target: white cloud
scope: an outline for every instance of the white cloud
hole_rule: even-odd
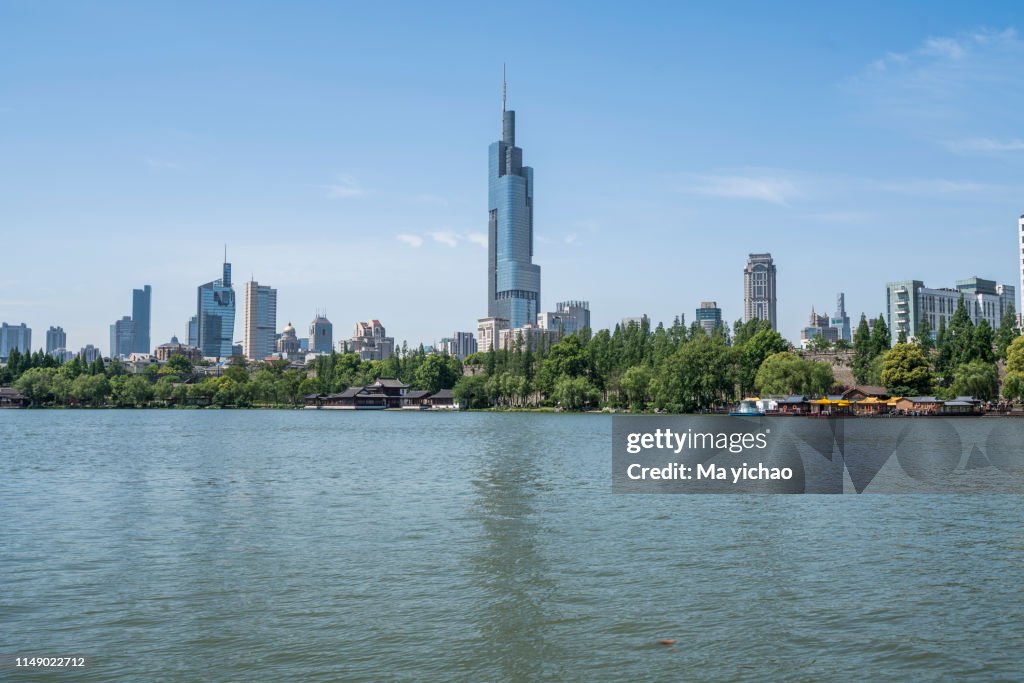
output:
[[[686,176],[687,180],[681,189],[683,192],[700,195],[736,199],[743,199],[763,201],[786,207],[790,201],[804,194],[797,182],[786,176],[765,173],[763,174],[737,175],[693,174]]]
[[[992,185],[964,180],[932,179],[905,179],[901,180],[878,181],[873,185],[879,189],[884,191],[915,195],[928,196],[976,193],[999,189]]]
[[[452,247],[456,247],[458,243],[457,235],[450,231],[435,231],[429,233],[430,237],[436,242]]]
[[[326,198],[333,199],[341,199],[362,196],[366,192],[351,176],[346,175],[342,176],[338,176],[333,184],[323,186]]]
[[[577,239],[577,234],[573,233],[568,235],[564,238],[565,243],[568,244],[573,244]]]
[[[146,158],[145,162],[150,168],[157,169],[179,169],[182,167],[179,163],[151,158]]]
[[[424,242],[423,238],[417,235],[408,233],[397,234],[396,236],[398,240],[411,247],[418,248],[422,246]]]
[[[992,153],[1013,152],[1024,151],[1024,140],[1017,138],[1002,140],[980,137],[950,141],[946,143],[947,147],[953,151],[962,152],[971,152]]]
[[[466,236],[467,240],[472,243],[476,244],[482,248],[486,248],[488,245],[488,235],[481,233],[477,233],[473,232],[475,233],[470,233]]]

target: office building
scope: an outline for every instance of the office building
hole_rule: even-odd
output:
[[[955,288],[927,288],[922,281],[913,280],[889,282],[886,288],[886,321],[890,331],[892,343],[896,343],[902,332],[910,340],[916,339],[922,320],[927,320],[933,336],[943,320],[947,327],[962,297],[973,324],[986,320],[993,329],[999,326],[1003,316],[1016,297],[1015,287],[973,277],[957,281]]]
[[[346,352],[358,354],[361,360],[385,360],[393,355],[395,347],[393,338],[386,336],[386,330],[379,320],[372,320],[356,323],[352,338],[346,343]]]
[[[776,267],[770,253],[750,253],[744,272],[744,321],[748,322],[754,319],[761,319],[769,322],[773,330],[777,329],[776,294]]]
[[[722,312],[715,301],[703,301],[697,310],[695,319],[699,325],[709,336],[715,331],[714,330],[722,326]]]
[[[522,149],[515,145],[515,112],[506,109],[503,91],[502,139],[491,144],[489,149],[488,220],[488,317],[508,319],[512,328],[535,323],[540,310],[540,267],[532,262],[534,253],[533,204],[533,169],[522,165]]]
[[[295,329],[290,321],[276,340],[276,352],[286,355],[294,355],[300,353],[300,343]]]
[[[84,363],[89,364],[94,363],[99,358],[101,358],[100,350],[92,344],[89,344],[84,347],[82,347],[79,353]]]
[[[67,345],[67,339],[65,331],[59,326],[52,326],[47,330],[46,337],[46,354],[53,355],[59,350],[63,351]]]
[[[197,316],[192,316],[188,322],[188,345],[198,348],[198,333],[199,325]]]
[[[442,340],[441,348],[450,355],[463,360],[468,356],[477,352],[477,342],[472,332],[458,332],[457,330],[452,338]]]
[[[1018,237],[1017,246],[1018,262],[1020,266],[1020,281],[1021,301],[1015,307],[1018,317],[1018,325],[1024,325],[1024,215],[1021,215],[1018,221]]]
[[[837,294],[836,309],[835,313],[831,317],[829,323],[830,326],[837,329],[837,340],[842,340],[848,342],[852,342],[852,335],[851,320],[845,309],[845,294],[841,292]]]
[[[537,327],[547,331],[554,332],[558,336],[574,334],[590,328],[590,313],[589,302],[585,301],[572,300],[557,303],[553,312],[538,314]]]
[[[28,328],[26,324],[14,325],[5,322],[0,325],[0,360],[5,360],[9,357],[10,351],[17,349],[19,353],[26,354],[31,353],[31,328]]]
[[[333,327],[330,321],[322,313],[318,313],[309,326],[309,351],[312,353],[323,353],[328,354],[332,352],[333,346]]]
[[[136,326],[135,322],[131,317],[126,315],[110,326],[110,335],[109,356],[112,360],[116,358],[125,359],[132,355],[136,336]]]
[[[152,350],[150,334],[151,330],[151,310],[152,290],[150,285],[146,285],[141,289],[133,289],[132,319],[135,324],[135,335],[131,352],[149,354]]]
[[[500,331],[509,329],[509,320],[502,318],[489,317],[478,320],[477,337],[477,342],[478,352],[484,353],[498,348]]]
[[[251,279],[244,288],[243,325],[243,355],[250,360],[264,360],[275,352],[276,332],[277,292],[274,288],[261,284]]]
[[[202,355],[198,348],[190,346],[185,344],[181,344],[176,336],[172,336],[170,342],[158,345],[155,350],[155,356],[158,361],[165,362],[172,356],[179,355],[184,357],[193,362],[197,362],[202,360]]]
[[[812,340],[818,338],[822,338],[831,343],[835,343],[840,337],[840,329],[831,325],[831,319],[829,315],[825,314],[819,314],[812,308],[808,325],[801,332],[801,347],[805,349],[809,346]]]
[[[226,359],[233,355],[233,341],[235,310],[235,293],[232,287],[231,274],[231,264],[226,262],[226,253],[221,278],[198,286],[197,293],[196,337],[196,345],[200,350],[204,357]]]

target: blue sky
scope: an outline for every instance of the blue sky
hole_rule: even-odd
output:
[[[341,339],[358,319],[379,318],[399,341],[430,343],[486,315],[486,146],[500,135],[501,63],[509,64],[509,106],[517,111],[517,140],[535,171],[536,245],[545,308],[563,299],[589,299],[596,327],[642,312],[667,322],[681,312],[691,321],[701,300],[717,300],[730,321],[742,314],[742,271],[748,252],[772,251],[778,267],[780,332],[794,341],[812,308],[832,310],[837,291],[844,291],[851,316],[882,311],[886,281],[915,278],[938,287],[975,274],[1017,286],[1016,217],[1024,212],[1024,26],[1015,4],[855,3],[758,4],[610,3],[60,3],[0,1],[0,321],[29,323],[40,347],[49,324],[63,325],[74,350],[89,342],[107,349],[109,323],[131,311],[131,288],[153,285],[153,344],[186,334],[198,285],[218,276],[225,242],[238,282],[252,277],[279,290],[279,329],[291,320],[302,333],[318,308],[325,309]]]

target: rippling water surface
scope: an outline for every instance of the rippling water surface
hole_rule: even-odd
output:
[[[511,680],[847,680],[1022,679],[1024,662],[1024,497],[1011,495],[747,496],[612,495],[610,484],[610,417],[569,415],[340,413],[324,411],[0,411],[0,654],[84,654],[90,666],[73,674],[0,671],[0,680]]]

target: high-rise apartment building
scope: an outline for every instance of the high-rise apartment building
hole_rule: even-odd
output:
[[[309,329],[309,352],[316,353],[323,353],[328,354],[332,352],[333,346],[333,325],[322,313],[318,313],[310,324]]]
[[[456,331],[453,337],[442,341],[441,348],[451,356],[457,357],[461,360],[477,352],[477,342],[472,332],[460,332]]]
[[[489,149],[488,285],[488,317],[507,319],[513,328],[535,323],[540,310],[540,267],[532,262],[534,249],[533,212],[533,169],[522,164],[522,149],[515,145],[515,111],[507,110],[503,91],[502,139],[491,144]]]
[[[501,331],[510,329],[508,320],[503,318],[487,317],[478,320],[477,337],[477,341],[478,351],[482,353],[488,352],[499,348],[499,338]]]
[[[372,320],[355,324],[353,336],[346,345],[347,352],[357,353],[361,360],[386,360],[393,355],[395,346],[393,337],[386,336],[386,331],[380,320]]]
[[[1014,307],[1017,313],[1019,325],[1024,325],[1024,215],[1021,215],[1018,221],[1018,237],[1017,248],[1018,262],[1020,266],[1020,281],[1021,301]]]
[[[537,325],[540,329],[555,333],[557,337],[581,332],[590,328],[590,313],[589,302],[585,301],[572,300],[557,303],[554,311],[539,314],[537,320]]]
[[[132,352],[149,354],[153,351],[150,334],[151,328],[151,308],[152,290],[150,285],[146,285],[141,289],[133,289],[133,296],[132,319],[135,324],[135,335],[132,346]]]
[[[1010,304],[1014,303],[1016,296],[1014,287],[979,278],[973,277],[957,281],[955,288],[927,288],[922,281],[917,280],[889,282],[886,288],[886,321],[890,331],[892,344],[896,342],[902,332],[908,339],[917,339],[922,321],[926,320],[933,335],[943,321],[948,326],[962,297],[969,316],[975,325],[985,319],[993,329],[998,327]]]
[[[0,359],[6,360],[9,356],[11,350],[16,349],[23,354],[31,353],[31,328],[28,328],[26,324],[14,325],[3,322],[0,326]]]
[[[196,344],[204,357],[227,359],[233,355],[233,337],[235,313],[235,293],[232,287],[231,274],[231,264],[227,262],[225,256],[221,278],[199,286],[197,290]]]
[[[722,326],[722,314],[721,309],[715,301],[702,301],[700,306],[696,311],[695,321],[702,327],[706,334],[711,335],[715,329]]]
[[[110,337],[109,356],[111,359],[120,358],[128,358],[134,351],[134,346],[136,335],[136,324],[132,317],[127,315],[110,325]]]
[[[65,331],[59,326],[52,326],[47,330],[46,337],[46,353],[51,355],[58,350],[66,350],[67,338]]]
[[[263,360],[275,352],[276,332],[277,290],[268,286],[262,285],[251,279],[244,288],[243,325],[243,355],[250,360]]]
[[[744,270],[744,322],[756,319],[768,320],[773,330],[777,329],[776,294],[776,267],[770,253],[751,253]]]

